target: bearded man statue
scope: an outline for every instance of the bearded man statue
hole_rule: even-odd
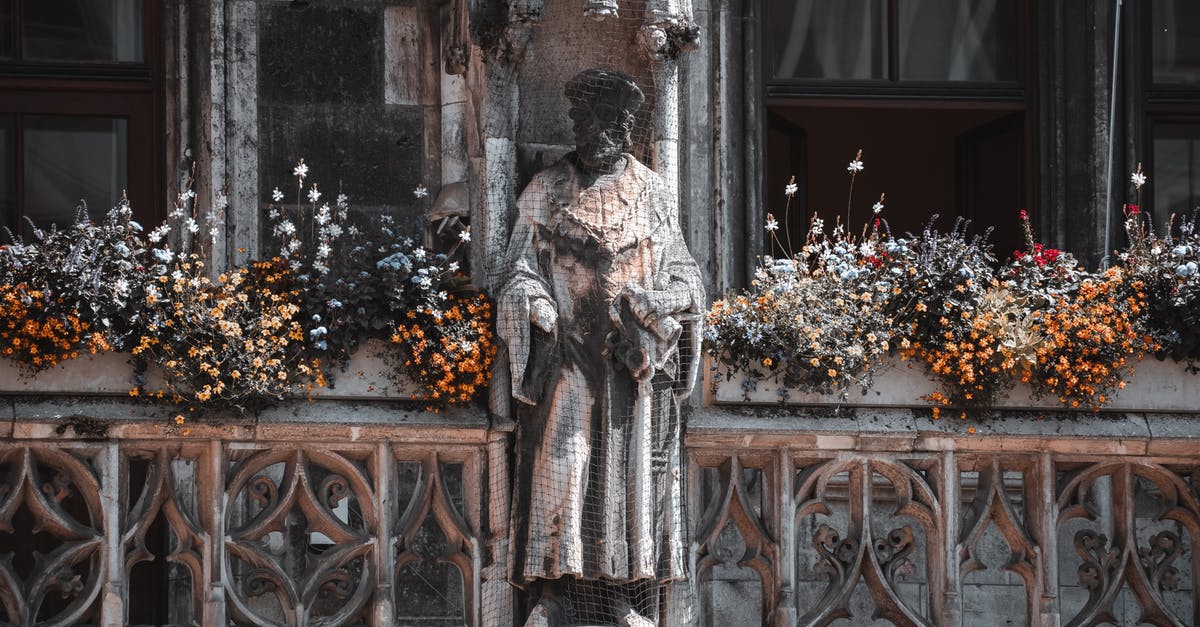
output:
[[[698,370],[700,313],[706,304],[699,269],[683,241],[675,195],[660,176],[631,155],[633,122],[645,96],[633,80],[618,72],[587,69],[566,84],[576,150],[535,176],[518,199],[518,214],[507,249],[506,276],[498,297],[498,333],[507,346],[517,407],[517,457],[510,545],[513,582],[529,590],[536,603],[525,625],[560,625],[602,622],[641,627],[656,624],[663,583],[686,578],[681,401],[691,393]]]

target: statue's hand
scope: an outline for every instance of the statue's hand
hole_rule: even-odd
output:
[[[530,321],[538,328],[547,333],[555,333],[557,326],[557,320],[558,316],[556,308],[551,302],[542,298],[538,298],[531,303],[530,312]]]
[[[622,295],[633,315],[639,320],[645,323],[664,315],[665,312],[660,311],[658,300],[654,297],[652,292],[648,291],[636,284],[631,284],[626,286]]]

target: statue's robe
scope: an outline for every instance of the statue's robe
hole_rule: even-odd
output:
[[[674,199],[659,175],[628,155],[613,174],[603,175],[585,189],[574,152],[534,177],[518,200],[518,215],[507,250],[505,278],[498,302],[498,332],[507,344],[517,409],[517,478],[514,489],[510,549],[515,583],[566,576],[614,581],[682,579],[686,576],[681,404],[695,383],[700,357],[697,328],[705,301],[698,268],[683,240]],[[668,311],[639,320],[619,297],[631,284],[651,292]],[[539,300],[557,311],[557,327],[548,334],[530,323],[531,310]],[[629,349],[645,357],[645,368],[630,364]]]

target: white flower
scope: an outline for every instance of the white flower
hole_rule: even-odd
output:
[[[275,202],[279,202],[283,200],[284,196],[283,192],[277,187],[275,187],[272,192],[272,200]]]
[[[297,177],[302,181],[307,176],[308,172],[308,166],[305,164],[303,159],[300,159],[297,165],[293,171],[293,175]]]
[[[277,225],[274,232],[278,235],[289,235],[294,234],[296,229],[293,223],[289,220],[285,220]]]
[[[329,206],[326,202],[318,211],[315,219],[318,224],[323,226],[329,223],[331,219],[330,215],[331,211]]]
[[[452,272],[456,272],[458,271],[460,266],[458,262],[456,261],[454,262],[450,262],[448,265],[448,270]]]
[[[118,296],[127,296],[129,293],[129,285],[127,280],[123,279],[117,279],[114,283],[114,294]]]
[[[275,220],[279,218],[280,214],[279,210],[275,208],[271,208],[268,213],[268,217],[272,220]]]
[[[337,238],[341,236],[343,232],[343,230],[341,226],[337,224],[330,224],[326,230],[331,238]]]
[[[459,342],[459,347],[462,352],[470,352],[474,350],[474,343],[469,341],[464,340]]]
[[[229,204],[229,200],[227,195],[223,192],[219,192],[216,198],[216,208],[219,210],[223,210],[227,208]]]
[[[419,286],[423,289],[431,289],[433,283],[432,278],[426,276],[422,276],[418,282]]]
[[[308,194],[308,198],[310,202],[315,204],[320,198],[321,194],[318,190],[317,185],[313,184]]]
[[[317,253],[318,258],[324,258],[328,257],[331,253],[331,247],[327,244],[323,243],[318,246]]]
[[[426,249],[422,248],[417,248],[412,251],[412,256],[418,261],[424,261],[426,257],[427,253]]]
[[[167,224],[163,224],[151,231],[147,236],[148,240],[152,243],[159,243],[169,232],[170,228]]]
[[[789,182],[785,188],[785,192],[786,196],[791,197],[797,192],[798,188],[797,184],[793,182]]]
[[[767,214],[767,220],[765,225],[765,229],[772,232],[777,230],[779,225],[777,221],[772,214]]]
[[[182,199],[189,200],[195,198],[196,194],[193,189],[188,189],[182,193]]]
[[[185,227],[188,232],[193,234],[197,233],[199,229],[199,225],[194,219],[189,217],[186,220],[184,224]]]
[[[418,185],[417,187],[413,189],[413,193],[416,198],[422,198],[427,197],[429,192],[426,187],[422,185]]]
[[[864,166],[861,160],[856,159],[849,162],[847,169],[848,172],[855,174],[864,170]]]
[[[343,193],[339,193],[336,198],[336,205],[341,208],[345,208],[348,207],[348,196]]]
[[[1131,180],[1137,189],[1140,189],[1145,184],[1147,180],[1147,176],[1140,171],[1140,168],[1139,171],[1136,171],[1131,174]]]
[[[459,234],[459,239],[463,242],[469,243],[471,240],[471,235],[469,227],[463,229]]]
[[[872,207],[874,214],[878,214],[882,212],[884,208],[884,204],[881,202],[877,202]]]

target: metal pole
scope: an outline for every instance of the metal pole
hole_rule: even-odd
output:
[[[1109,259],[1112,247],[1111,236],[1111,224],[1112,220],[1111,203],[1113,172],[1113,156],[1115,137],[1115,131],[1114,122],[1117,97],[1117,80],[1119,60],[1119,46],[1121,27],[1121,10],[1124,0],[1116,0],[1114,20],[1114,36],[1111,68],[1110,103],[1108,126],[1109,134],[1104,208],[1105,218],[1104,249],[1102,250],[1101,269],[1107,269],[1109,265]]]

